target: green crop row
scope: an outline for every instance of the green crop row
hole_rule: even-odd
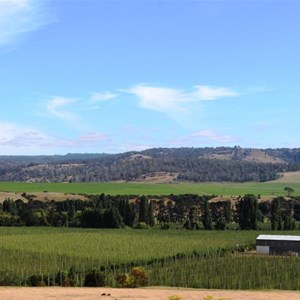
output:
[[[298,257],[268,257],[231,254],[234,250],[243,249],[245,245],[253,245],[257,235],[264,231],[227,231],[223,232],[213,231],[160,230],[156,229],[146,230],[121,229],[117,230],[67,228],[19,227],[0,227],[0,282],[12,282],[19,285],[32,275],[44,276],[50,283],[59,271],[68,272],[72,266],[83,276],[88,270],[93,269],[101,270],[104,274],[108,285],[116,286],[115,278],[118,274],[127,273],[134,266],[144,266],[149,276],[149,285],[162,285],[187,287],[247,289],[272,288],[293,289],[299,289],[300,267],[300,261]],[[287,234],[300,234],[299,230]]]
[[[151,285],[175,286],[198,288],[229,289],[240,289],[244,290],[249,289],[272,289],[295,290],[300,290],[300,257],[288,257],[262,256],[242,254],[229,254],[224,256],[217,255],[207,258],[195,255],[185,257],[179,261],[163,265],[152,266],[150,273]]]

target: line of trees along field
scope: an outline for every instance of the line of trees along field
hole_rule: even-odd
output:
[[[129,227],[141,229],[158,225],[163,229],[167,229],[174,224],[178,227],[183,227],[189,230],[210,230],[214,229],[219,230],[233,229],[250,230],[258,229],[265,223],[270,223],[270,230],[291,230],[296,228],[296,221],[300,221],[300,197],[294,197],[287,199],[279,196],[271,201],[260,201],[257,196],[250,194],[239,197],[236,203],[229,201],[209,202],[214,196],[187,194],[183,195],[155,196],[129,196],[125,195],[113,196],[103,194],[90,196],[88,201],[79,200],[51,201],[45,202],[34,200],[31,195],[23,194],[29,201],[6,199],[0,206],[0,226],[44,226],[67,227],[100,228],[116,228]]]

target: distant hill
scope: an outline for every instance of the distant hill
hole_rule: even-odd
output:
[[[134,151],[117,154],[74,154],[46,156],[0,156],[0,181],[60,182],[85,182],[108,181],[134,181],[157,182],[177,182],[182,181],[205,182],[231,182],[264,181],[275,180],[279,178],[283,172],[300,170],[300,149],[255,149],[235,147],[222,147],[214,148],[209,147],[205,148],[154,148],[138,152]]]
[[[111,154],[101,153],[103,154],[95,153],[83,153],[85,154],[77,153],[68,153],[70,154],[62,155],[42,155],[32,156],[28,155],[28,156],[24,155],[16,156],[4,155],[0,155],[0,162],[5,162],[17,164],[39,164],[52,163],[63,162],[79,160],[86,160],[96,158],[101,158],[109,156]]]

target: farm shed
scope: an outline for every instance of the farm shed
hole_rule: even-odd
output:
[[[279,254],[300,253],[300,236],[278,235],[259,235],[256,240],[256,252],[262,254]]]

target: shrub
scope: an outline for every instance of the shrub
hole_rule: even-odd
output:
[[[134,267],[131,271],[130,273],[122,274],[121,274],[116,277],[116,282],[117,280],[118,287],[128,288],[133,287],[133,288],[137,287],[141,287],[147,285],[148,281],[148,276],[146,273],[145,269],[141,267]]]
[[[147,285],[148,280],[148,276],[146,273],[145,269],[141,267],[134,267],[131,271],[130,275],[131,275],[133,283],[133,287],[139,287]]]
[[[70,286],[81,286],[82,276],[81,272],[74,266],[71,266],[69,271],[68,273],[68,277],[70,282]]]
[[[26,285],[26,282],[21,278],[16,277],[18,276],[13,276],[6,274],[8,275],[1,276],[2,274],[0,273],[1,279],[0,280],[0,286],[19,286]]]
[[[55,285],[63,286],[66,287],[71,286],[70,284],[70,280],[66,273],[62,271],[60,271],[56,274],[55,279]]]
[[[88,271],[85,277],[84,284],[84,286],[89,287],[98,287],[105,286],[105,278],[104,274],[103,274],[98,271],[94,269],[89,271]]]
[[[118,287],[125,288],[132,287],[132,279],[130,275],[126,273],[127,274],[123,274],[117,275],[116,279]]]
[[[28,285],[30,286],[39,287],[44,286],[46,285],[44,280],[42,276],[40,275],[33,275],[28,278]]]
[[[166,230],[170,229],[170,225],[166,223],[164,223],[160,225],[160,229],[165,230]]]
[[[135,229],[147,229],[148,227],[148,225],[144,222],[138,222],[138,223],[135,227]]]

